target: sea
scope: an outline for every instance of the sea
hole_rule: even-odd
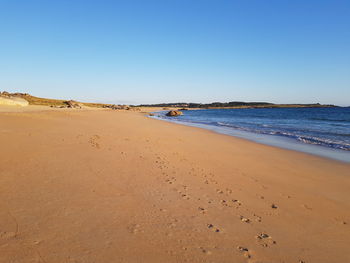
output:
[[[164,120],[207,129],[220,133],[250,140],[260,143],[279,147],[308,153],[345,162],[350,162],[350,107],[331,107],[327,108],[256,108],[234,109],[214,109],[192,110],[184,110],[182,116],[174,117],[166,117],[167,111],[155,112],[153,117]]]

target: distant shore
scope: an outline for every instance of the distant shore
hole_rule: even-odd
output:
[[[266,102],[244,102],[235,101],[231,102],[195,103],[168,103],[150,104],[128,105],[120,105],[103,103],[83,102],[76,102],[84,106],[100,108],[111,108],[120,109],[120,107],[139,108],[180,108],[184,109],[188,108],[193,109],[214,109],[257,108],[292,108],[315,107],[338,107],[340,106],[329,104],[322,104],[318,103],[308,104],[278,104]],[[70,100],[63,100],[44,98],[33,96],[27,93],[11,93],[4,91],[6,92],[0,92],[0,97],[13,97],[27,100],[30,105],[44,106],[59,107],[67,106],[67,102]]]
[[[187,109],[231,109],[254,108],[303,108],[307,107],[310,108],[339,107],[339,106],[328,104],[321,104],[317,103],[311,104],[276,104],[264,102],[236,102],[220,103],[218,102],[216,103],[203,104],[199,103],[175,103],[153,104],[142,104],[137,106],[144,107],[167,107]]]

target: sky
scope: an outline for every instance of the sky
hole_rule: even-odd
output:
[[[14,92],[26,92],[36,96],[97,102],[130,104],[167,102],[264,101],[278,103],[327,103],[341,105],[350,105],[350,1],[296,0],[147,0],[93,0],[41,0],[0,0],[0,90]]]

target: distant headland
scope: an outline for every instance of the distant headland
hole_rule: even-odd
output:
[[[225,102],[201,103],[186,103],[182,102],[174,103],[145,104],[135,105],[118,105],[114,104],[94,103],[79,102],[71,100],[62,100],[43,98],[33,96],[27,93],[10,93],[5,91],[0,93],[0,98],[7,99],[21,99],[27,101],[29,105],[38,105],[56,107],[79,107],[83,106],[104,108],[121,109],[130,109],[140,107],[151,107],[170,108],[191,109],[219,109],[250,108],[294,108],[313,107],[317,108],[322,107],[339,107],[331,104],[322,104],[318,103],[308,104],[277,104],[266,102],[243,102],[239,101]]]
[[[265,102],[247,102],[233,101],[231,102],[216,102],[204,104],[200,103],[172,103],[150,104],[142,104],[137,106],[142,107],[160,107],[183,108],[195,108],[204,109],[227,108],[232,108],[230,109],[237,108],[291,108],[291,107],[295,108],[300,107],[298,108],[307,107],[339,107],[331,104],[322,104],[318,103],[310,104],[277,104]]]

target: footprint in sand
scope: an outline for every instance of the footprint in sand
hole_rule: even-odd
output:
[[[201,247],[198,248],[200,249],[202,253],[204,253],[208,255],[211,255],[213,253],[211,251],[205,248]]]
[[[219,228],[217,228],[212,224],[207,224],[207,228],[213,231],[214,232],[218,233],[221,232]]]
[[[100,136],[98,135],[94,135],[88,139],[90,140],[88,141],[90,145],[94,148],[100,149],[100,143],[99,145],[98,141],[100,138]]]
[[[190,196],[189,195],[184,193],[180,190],[177,191],[183,199],[188,200],[190,199]]]
[[[142,232],[144,232],[139,228],[142,227],[138,224],[132,224],[127,227],[127,228],[129,232],[129,233],[136,234]]]
[[[236,248],[245,256],[243,257],[250,258],[251,258],[251,256],[249,252],[249,249],[245,247],[239,246]]]
[[[182,188],[186,191],[188,188],[188,186],[184,185],[182,185]]]
[[[214,184],[218,184],[218,182],[212,179],[209,179],[210,182]]]
[[[245,218],[244,216],[240,216],[240,220],[245,223],[250,223],[251,222],[249,218]]]
[[[286,198],[289,199],[291,198],[291,196],[283,193],[282,192],[281,196]]]
[[[305,204],[303,204],[302,207],[308,210],[312,210],[312,208]]]
[[[199,209],[200,213],[204,214],[208,211],[206,209],[202,207],[198,207],[198,211]]]
[[[235,199],[230,200],[232,201],[232,204],[233,202],[236,206],[236,209],[238,209],[242,204],[239,200]]]
[[[169,178],[171,179],[166,179],[165,182],[167,182],[169,184],[174,184],[176,182],[176,178],[174,177]]]
[[[174,222],[170,222],[172,223],[168,223],[167,226],[170,228],[174,228],[178,225]]]
[[[339,218],[335,218],[335,220],[336,222],[341,224],[342,225],[347,225],[347,222]]]
[[[226,207],[227,205],[228,207],[228,202],[225,200],[220,200],[220,203],[221,205]]]
[[[181,194],[181,197],[186,200],[189,200],[190,199],[189,195],[185,194]]]
[[[262,217],[259,216],[255,214],[253,216],[255,217],[255,221],[260,222],[262,221]]]
[[[208,199],[207,203],[210,204],[211,204],[215,201],[212,199]]]
[[[0,241],[3,240],[7,240],[15,238],[19,235],[19,225],[17,220],[15,216],[11,215],[13,214],[8,211],[5,211],[5,209],[1,211],[0,212],[0,213],[3,219],[3,222],[1,222],[0,231]],[[5,229],[11,231],[4,231]]]
[[[262,233],[256,236],[256,237],[261,245],[264,247],[268,247],[269,245],[273,245],[277,243],[276,241],[272,240],[272,237],[265,233]]]
[[[226,193],[228,194],[232,194],[233,190],[232,192],[232,189],[226,188]]]
[[[216,192],[219,194],[223,194],[224,192],[222,190],[218,189],[216,189]]]
[[[16,237],[17,233],[15,232],[0,232],[0,239],[11,239]]]

